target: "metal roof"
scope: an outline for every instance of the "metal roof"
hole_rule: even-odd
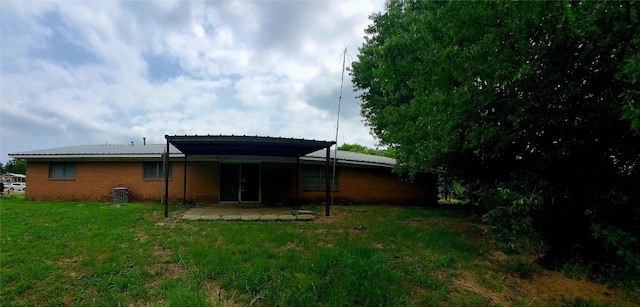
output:
[[[156,158],[161,156],[166,149],[166,144],[153,144],[143,145],[139,144],[127,145],[101,144],[103,145],[82,145],[56,148],[36,150],[8,154],[14,158],[103,158],[141,158],[152,157]],[[170,146],[170,155],[177,156],[184,156],[177,148]]]
[[[160,159],[166,148],[166,144],[144,144],[124,145],[102,144],[103,145],[84,145],[27,151],[9,154],[12,158],[35,159],[106,159],[133,158],[137,159],[144,158],[151,158]],[[392,168],[396,163],[395,159],[386,157],[363,154],[338,150],[337,153],[337,163],[355,165],[372,166]],[[322,147],[318,150],[313,150],[299,158],[303,161],[325,162],[326,157],[326,150]],[[170,145],[170,155],[173,157],[184,157],[184,154],[179,151],[175,146]],[[265,156],[264,151],[251,150],[247,150],[257,156]],[[310,141],[318,146],[325,145],[334,142]],[[262,142],[262,150],[269,150],[273,153],[275,149],[270,149]],[[291,141],[291,139],[275,138],[269,138],[272,140],[286,140]],[[330,150],[330,157],[334,158],[334,150]],[[308,145],[307,140],[303,140],[300,143]],[[304,148],[310,149],[313,146]],[[229,156],[227,154],[220,156]]]
[[[231,136],[223,135],[213,136],[209,135],[203,136],[194,135],[176,136],[170,136],[166,135],[165,137],[169,142],[186,155],[201,155],[224,156],[259,156],[282,157],[300,157],[310,153],[316,151],[330,147],[336,143],[332,141],[324,141],[289,138],[281,138],[254,136]]]
[[[335,162],[342,163],[360,165],[386,167],[392,168],[396,165],[396,160],[388,157],[371,155],[339,150],[337,150],[337,161]],[[306,161],[325,161],[326,157],[326,153],[324,150],[321,150],[310,153],[300,159]],[[332,151],[331,149],[330,154],[331,159],[334,159],[336,154],[333,149]]]

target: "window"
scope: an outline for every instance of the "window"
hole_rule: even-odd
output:
[[[324,190],[326,186],[325,175],[325,165],[302,165],[302,186],[303,190]],[[336,176],[335,181],[333,185],[334,189],[332,190],[337,191],[339,186],[338,183],[338,172],[336,169]],[[331,172],[329,180],[331,185],[331,177],[332,173]],[[330,172],[333,170],[331,167]]]
[[[62,179],[74,179],[75,177],[76,164],[73,162],[51,162],[49,165],[49,178]]]
[[[144,162],[143,167],[143,178],[148,179],[162,179],[164,175],[163,169],[164,163],[165,162],[160,161],[158,162]],[[169,163],[169,177],[173,176],[172,175],[172,165],[170,161]]]

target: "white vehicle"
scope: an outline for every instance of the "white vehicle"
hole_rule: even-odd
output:
[[[10,183],[9,189],[12,191],[25,191],[26,189],[26,183],[24,182],[12,182],[14,183]]]

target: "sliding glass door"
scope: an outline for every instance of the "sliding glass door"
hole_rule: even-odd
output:
[[[260,202],[260,164],[238,163],[220,164],[220,202]]]

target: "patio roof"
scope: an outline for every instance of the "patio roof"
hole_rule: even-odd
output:
[[[209,135],[203,136],[195,135],[173,136],[165,135],[165,139],[185,155],[211,155],[220,156],[233,155],[256,156],[287,157],[300,157],[322,149],[331,147],[336,142],[302,139],[273,137],[221,135],[215,136]]]
[[[336,143],[332,141],[324,141],[301,139],[273,137],[221,135],[215,136],[208,135],[204,136],[193,135],[175,136],[164,135],[167,142],[167,152],[171,144],[183,153],[185,157],[191,155],[203,155],[226,156],[234,155],[241,156],[256,156],[289,157],[296,158],[298,162],[300,157],[322,149],[326,149],[326,172],[329,173],[329,157],[330,155],[329,148]],[[163,197],[165,217],[168,217],[169,174],[165,171],[164,197]],[[329,216],[330,193],[329,190],[329,177],[325,175],[325,214]],[[186,173],[186,163],[184,163],[185,170],[183,203],[186,204],[186,186],[187,182]],[[299,180],[299,176],[296,176],[296,190],[298,192]],[[165,160],[166,166],[169,160]],[[296,193],[296,200],[298,197],[297,192]]]

